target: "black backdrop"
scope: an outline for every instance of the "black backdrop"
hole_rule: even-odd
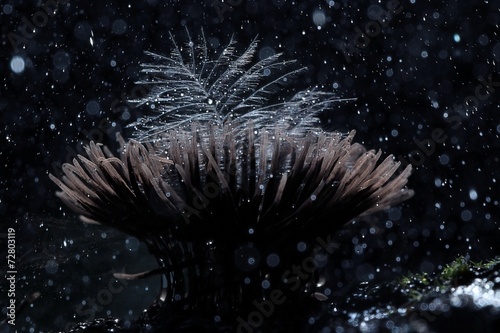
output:
[[[185,40],[187,28],[193,37],[198,36],[202,28],[209,42],[219,50],[234,34],[242,51],[256,35],[260,41],[258,53],[261,58],[279,51],[309,69],[291,88],[295,90],[317,85],[344,98],[357,97],[356,102],[340,103],[322,116],[325,127],[342,131],[356,129],[358,142],[394,155],[400,160],[415,166],[410,185],[416,193],[413,199],[387,213],[377,215],[373,221],[356,223],[345,236],[341,269],[337,273],[339,281],[368,279],[383,280],[407,271],[432,273],[459,255],[467,255],[474,260],[484,260],[499,254],[498,203],[500,117],[499,113],[500,73],[497,63],[500,59],[500,7],[497,1],[449,1],[442,3],[423,1],[253,1],[245,0],[221,1],[121,1],[89,2],[77,0],[51,1],[11,1],[0,4],[1,53],[0,62],[0,199],[1,233],[5,234],[8,226],[16,226],[19,253],[29,264],[19,277],[20,298],[34,289],[46,289],[54,300],[39,300],[20,317],[20,330],[64,327],[68,321],[87,317],[70,317],[87,294],[97,294],[110,277],[98,275],[120,269],[132,258],[139,258],[144,250],[136,250],[135,240],[100,229],[82,227],[75,218],[54,196],[56,188],[48,178],[48,172],[57,172],[59,163],[73,157],[90,138],[113,145],[115,132],[131,133],[124,127],[146,111],[125,101],[144,93],[134,82],[140,78],[140,62],[146,60],[144,50],[168,54],[171,46],[169,32],[179,41]],[[154,297],[158,281],[148,281],[108,305],[113,315],[134,318]],[[29,249],[36,245],[48,248],[46,255],[35,256]],[[367,231],[373,222],[380,227],[374,235]],[[87,260],[75,261],[74,256],[87,252]],[[73,247],[60,246],[64,240],[72,242]],[[97,283],[81,282],[83,275]],[[356,246],[366,242],[368,251]]]

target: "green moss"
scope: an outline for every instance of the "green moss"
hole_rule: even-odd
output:
[[[473,262],[462,256],[460,256],[452,262],[444,267],[441,271],[432,277],[425,273],[415,274],[410,274],[400,278],[392,284],[395,289],[397,289],[411,301],[418,301],[431,293],[446,293],[450,288],[470,283],[476,277],[488,272],[496,266],[500,264],[500,257],[494,258],[485,262]]]
[[[469,261],[464,257],[460,256],[454,261],[443,268],[442,272],[438,275],[438,279],[443,283],[450,283],[454,279],[470,271],[471,264],[474,264]]]
[[[456,287],[469,285],[476,279],[481,279],[483,283],[496,280],[500,271],[500,256],[484,262],[473,262],[462,256],[444,266],[441,270],[431,274],[423,273],[411,273],[386,283],[372,285],[367,283],[353,288],[350,297],[344,298],[335,302],[336,307],[349,309],[349,311],[377,316],[382,313],[387,316],[398,314],[402,311],[406,313],[417,311],[418,303],[424,303],[440,297],[445,303]]]

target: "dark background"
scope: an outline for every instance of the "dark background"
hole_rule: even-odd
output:
[[[144,261],[145,249],[136,247],[133,239],[96,227],[84,227],[55,197],[56,186],[48,179],[48,172],[57,173],[59,162],[70,161],[89,138],[112,146],[116,132],[131,133],[124,127],[146,111],[126,102],[144,93],[134,82],[141,78],[139,63],[147,60],[144,50],[168,54],[172,45],[169,33],[179,42],[185,41],[187,28],[194,40],[203,31],[210,44],[218,51],[235,35],[241,52],[258,35],[259,43],[258,58],[282,51],[285,59],[295,59],[309,71],[290,87],[290,92],[317,85],[344,98],[357,97],[356,102],[340,103],[321,117],[326,127],[341,131],[356,130],[358,142],[413,163],[415,167],[409,186],[417,192],[411,200],[366,222],[356,223],[343,239],[341,268],[334,270],[340,281],[380,281],[408,272],[434,272],[461,254],[477,261],[500,255],[498,194],[500,134],[500,72],[497,64],[500,60],[500,4],[495,1],[448,1],[442,4],[420,1],[389,2],[385,1],[234,1],[224,13],[219,1],[110,1],[90,3],[78,0],[67,1],[51,1],[3,1],[0,7],[1,48],[0,53],[0,233],[6,233],[7,226],[15,226],[20,264],[18,303],[25,293],[45,290],[41,299],[18,316],[18,331],[61,329],[69,322],[87,318],[74,316],[75,309],[87,295],[95,295],[109,283],[112,271],[149,269],[154,264],[150,258]],[[134,318],[154,299],[158,281],[151,280],[131,285],[107,306],[115,317]],[[38,26],[32,36],[25,38],[22,33],[27,21]],[[381,24],[376,22],[387,8],[397,10]],[[45,15],[42,6],[49,3],[58,10],[51,16]],[[434,131],[441,131],[440,142],[430,142]],[[371,29],[368,37],[359,37],[365,28]],[[368,232],[370,225],[378,226],[374,235]],[[345,53],[357,44],[357,52]],[[95,316],[106,316],[105,309]]]

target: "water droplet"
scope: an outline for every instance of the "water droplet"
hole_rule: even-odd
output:
[[[125,247],[130,251],[137,251],[139,246],[139,241],[134,237],[130,237],[126,239],[125,243]]]
[[[11,70],[15,73],[18,74],[22,73],[25,69],[25,61],[22,57],[18,56],[14,56],[11,60],[10,65]]]
[[[478,195],[475,189],[471,188],[473,189],[470,189],[469,194],[470,199],[473,200],[477,200]]]
[[[274,254],[270,254],[267,258],[267,262],[268,266],[273,267],[275,267],[279,265],[280,259],[278,255],[273,253]]]

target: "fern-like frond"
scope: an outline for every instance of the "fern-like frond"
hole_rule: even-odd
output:
[[[230,122],[235,122],[234,128],[238,130],[244,129],[246,122],[251,120],[254,128],[272,127],[280,124],[283,128],[303,134],[314,122],[314,116],[336,100],[333,94],[313,89],[299,92],[292,99],[286,99],[284,89],[295,77],[304,72],[306,68],[286,70],[296,62],[281,60],[282,53],[276,54],[251,64],[259,44],[255,38],[241,55],[236,54],[236,42],[233,37],[220,54],[211,60],[206,40],[202,32],[198,42],[194,44],[188,32],[188,41],[181,46],[170,36],[173,46],[170,56],[164,56],[154,53],[146,52],[152,61],[142,64],[143,72],[148,78],[136,83],[148,86],[149,93],[145,98],[131,100],[139,105],[147,105],[150,109],[148,115],[128,126],[135,128],[134,137],[141,142],[155,141],[164,133],[172,129],[189,130],[194,122],[199,127],[204,125],[215,124],[222,126]]]

